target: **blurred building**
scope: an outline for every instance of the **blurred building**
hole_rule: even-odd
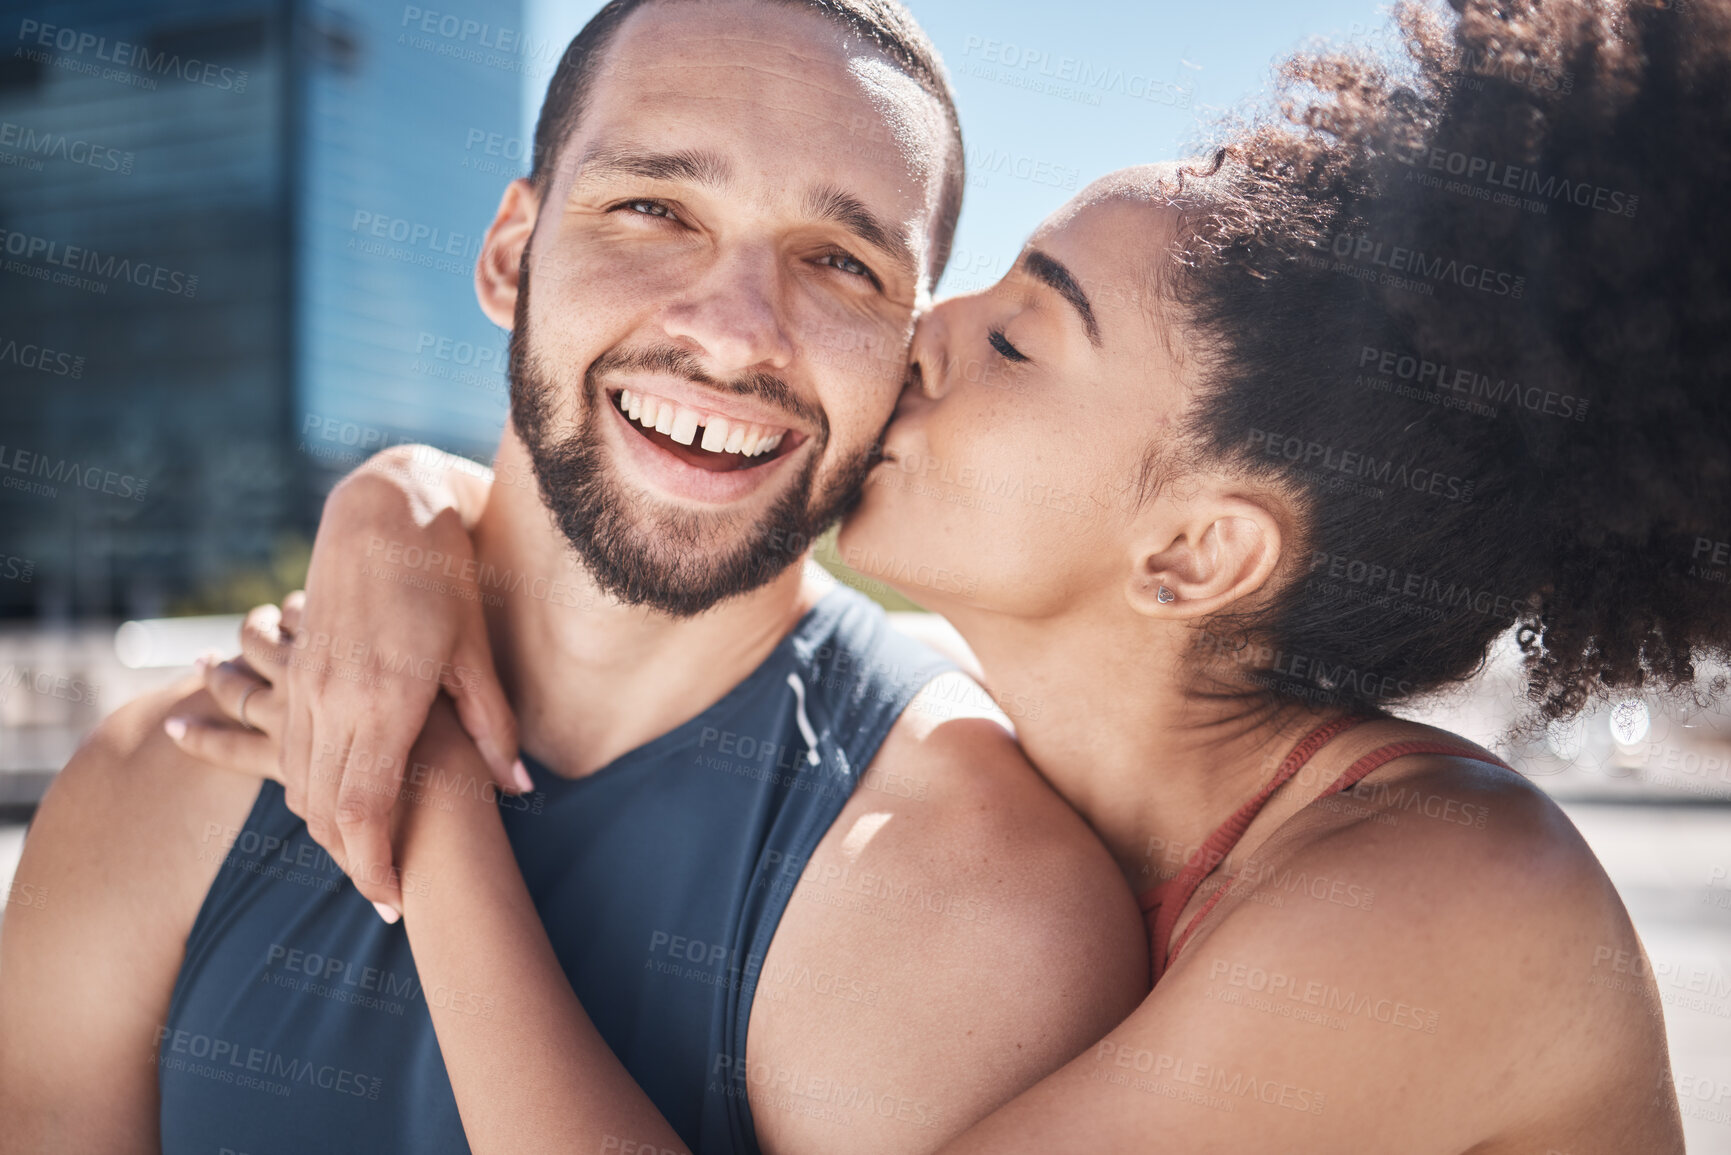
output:
[[[24,0],[0,26],[0,617],[77,618],[235,608],[254,578],[305,548],[329,482],[376,446],[417,439],[485,457],[504,419],[503,337],[476,309],[469,270],[504,183],[527,167],[517,135],[525,77],[549,74],[558,52],[523,35],[520,0],[471,0],[457,16],[413,6],[285,0]]]

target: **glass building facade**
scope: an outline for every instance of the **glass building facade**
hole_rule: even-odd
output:
[[[410,6],[221,0],[95,0],[33,5],[0,25],[0,618],[66,619],[240,607],[258,587],[247,582],[305,549],[329,483],[378,445],[416,439],[485,458],[504,418],[503,335],[478,313],[469,271],[504,184],[524,169],[518,136],[526,66],[517,2],[473,4],[458,17]]]

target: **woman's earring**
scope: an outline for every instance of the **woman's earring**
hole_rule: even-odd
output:
[[[1157,590],[1157,601],[1162,604],[1172,603],[1175,599],[1175,594],[1167,587],[1162,583]]]

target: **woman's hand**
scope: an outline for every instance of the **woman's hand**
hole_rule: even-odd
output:
[[[472,481],[448,455],[420,447],[382,453],[338,485],[327,501],[309,568],[306,606],[287,666],[282,761],[286,805],[306,821],[310,836],[344,865],[366,898],[402,910],[388,823],[409,754],[442,687],[454,699],[459,717],[498,783],[507,790],[527,789],[529,779],[517,759],[515,721],[494,672],[465,505],[477,516],[485,500],[466,502],[457,485]]]
[[[255,726],[268,700],[280,770],[287,807],[306,821],[310,836],[339,861],[366,898],[400,912],[402,900],[390,838],[391,817],[409,754],[441,689],[445,689],[498,785],[512,792],[531,788],[516,752],[515,722],[494,670],[469,531],[484,507],[489,484],[450,456],[425,447],[399,447],[377,455],[338,485],[327,502],[312,555],[306,598],[252,611],[241,633],[246,666],[207,666],[207,682],[234,719],[244,696],[247,723]],[[241,731],[195,730],[189,721],[176,741],[197,757],[256,772],[265,745]],[[269,690],[248,687],[247,675],[267,684]]]
[[[242,623],[242,654],[224,661],[213,653],[197,660],[206,690],[226,719],[220,722],[188,715],[170,715],[163,729],[184,752],[213,765],[282,782],[280,747],[287,693],[278,686],[291,650],[285,639],[299,623],[305,596],[298,590],[287,597],[281,611],[274,605],[255,607]]]
[[[281,782],[281,743],[287,697],[282,672],[294,655],[293,639],[305,599],[299,591],[288,597],[281,612],[274,605],[259,606],[249,613],[242,627],[243,654],[225,661],[212,653],[198,661],[205,689],[221,713],[218,718],[176,714],[165,721],[164,729],[183,751],[217,766]],[[427,825],[423,811],[472,812],[474,800],[496,798],[496,786],[447,702],[443,710],[435,708],[431,718],[441,721],[447,748],[469,751],[468,758],[454,760],[451,769],[427,767],[426,781],[402,790],[402,775],[392,774],[365,783],[351,774],[347,785],[390,794],[396,805],[385,814],[388,844],[400,848],[411,833]],[[333,859],[366,895],[367,867],[333,852]],[[343,767],[315,760],[308,773],[314,786],[342,775]],[[374,900],[375,907],[387,923],[397,921],[402,908]],[[389,884],[401,894],[401,880],[387,858],[382,869],[390,873]],[[375,874],[370,881],[375,887],[385,881]]]

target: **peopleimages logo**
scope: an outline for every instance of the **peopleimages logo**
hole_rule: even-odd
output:
[[[48,131],[39,132],[27,126],[8,120],[0,120],[0,147],[15,148],[34,158],[56,158],[104,171],[127,175],[132,172],[135,154],[96,144],[86,140]]]
[[[48,697],[78,705],[97,705],[101,688],[79,677],[64,675],[12,665],[0,670],[0,702],[6,701],[12,689],[22,687],[41,696]]]
[[[1248,434],[1248,446],[1259,447],[1264,455],[1282,458],[1306,468],[1340,474],[1399,489],[1408,489],[1453,501],[1470,503],[1473,499],[1476,482],[1456,475],[1448,475],[1411,463],[1396,464],[1392,459],[1380,459],[1368,453],[1343,449],[1297,436],[1251,428]]]
[[[198,276],[126,257],[118,257],[111,253],[106,256],[96,250],[25,233],[0,229],[0,251],[27,262],[39,260],[49,265],[71,270],[113,282],[128,282],[137,286],[192,299],[197,294]],[[95,282],[105,293],[107,287]]]
[[[1386,350],[1367,345],[1361,347],[1359,369],[1375,366],[1372,372],[1379,376],[1413,383],[1415,387],[1500,405],[1511,405],[1539,414],[1584,422],[1589,406],[1589,399],[1487,375],[1473,369],[1430,360],[1396,350]]]
[[[999,175],[1071,191],[1079,186],[1080,168],[1062,166],[1046,160],[1004,150],[969,147],[966,152],[967,173],[970,180]]]
[[[178,1028],[156,1027],[155,1044],[159,1051],[159,1064],[168,1070],[193,1074],[232,1083],[249,1074],[273,1081],[275,1085],[262,1088],[285,1096],[297,1084],[370,1100],[378,1100],[383,1079],[338,1066]]]
[[[1394,153],[1395,159],[1415,169],[1434,170],[1497,190],[1505,190],[1549,201],[1564,201],[1576,206],[1632,218],[1636,215],[1639,198],[1623,191],[1555,175],[1544,176],[1536,169],[1432,146],[1409,155]],[[1409,181],[1417,174],[1408,173]]]
[[[1466,262],[1397,245],[1392,245],[1368,236],[1342,233],[1332,237],[1328,249],[1337,260],[1376,267],[1433,281],[1518,299],[1523,295],[1525,278],[1471,262]]]
[[[30,342],[21,343],[15,339],[0,335],[0,364],[9,364],[58,376],[81,378],[85,362],[84,357]]]
[[[1313,552],[1309,576],[1331,582],[1341,582],[1379,594],[1385,594],[1453,609],[1469,609],[1476,613],[1507,617],[1518,613],[1535,611],[1539,607],[1538,594],[1510,594],[1480,586],[1475,588],[1465,581],[1451,578],[1446,581],[1429,575],[1406,571],[1397,566],[1351,558],[1345,555],[1318,550]]]
[[[143,501],[148,490],[149,480],[95,466],[86,467],[64,459],[55,460],[41,454],[0,444],[0,485],[50,497],[57,496],[57,488],[43,483],[72,484],[91,491]],[[26,478],[39,478],[43,481],[30,481]]]
[[[160,76],[170,76],[185,82],[237,93],[245,92],[249,77],[248,72],[166,51],[153,52],[145,46],[109,38],[71,28],[24,19],[20,22],[17,40],[75,56],[90,56],[96,60]],[[31,53],[29,58],[38,59],[44,54]]]
[[[1053,54],[1047,51],[969,34],[964,41],[963,70],[972,75],[1093,105],[1100,105],[1103,92],[1184,109],[1191,107],[1192,90],[1142,71],[1092,62],[1085,58]],[[988,66],[1004,69],[1001,73]]]

